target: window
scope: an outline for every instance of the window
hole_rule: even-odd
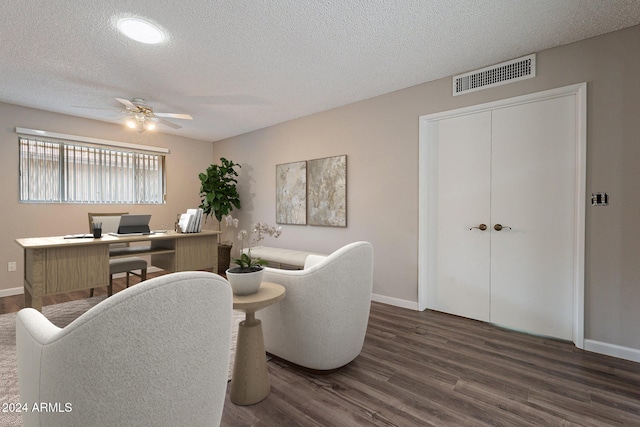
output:
[[[66,142],[46,141],[19,136],[20,162],[20,202],[62,203],[75,203],[160,204],[164,202],[165,186],[165,156],[161,154],[119,149],[115,147],[102,147],[84,144],[75,144]]]

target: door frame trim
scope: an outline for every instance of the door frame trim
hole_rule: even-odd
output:
[[[584,348],[584,286],[585,250],[586,179],[587,120],[587,82],[577,84],[452,110],[419,116],[419,213],[418,260],[418,310],[422,311],[428,308],[427,293],[428,285],[435,280],[435,273],[428,268],[436,256],[435,240],[430,238],[435,232],[435,200],[430,200],[437,195],[437,168],[431,166],[435,165],[435,157],[432,153],[434,122],[444,119],[559,97],[570,95],[575,95],[576,111],[576,168],[575,175],[574,252],[573,317],[573,341],[577,348]]]

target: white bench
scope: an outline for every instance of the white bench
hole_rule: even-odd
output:
[[[326,255],[310,252],[293,250],[270,247],[257,246],[251,248],[251,257],[254,259],[259,258],[268,262],[270,266],[283,269],[303,269],[304,267],[306,258],[310,255],[319,255],[324,256]],[[245,248],[242,252],[247,253],[249,249]]]

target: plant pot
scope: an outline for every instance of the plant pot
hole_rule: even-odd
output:
[[[231,258],[230,256],[232,245],[226,244],[220,244],[218,247],[218,263],[217,270],[219,275],[224,275],[226,271],[229,267]]]
[[[257,292],[260,286],[264,272],[263,267],[256,267],[250,270],[239,268],[241,267],[234,267],[226,270],[226,276],[232,287],[233,293],[236,295],[249,295]]]

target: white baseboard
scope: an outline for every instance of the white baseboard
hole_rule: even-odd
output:
[[[640,363],[640,350],[608,343],[585,339],[584,342],[584,349],[593,352]]]
[[[0,298],[10,296],[23,294],[24,292],[23,287],[17,287],[13,288],[5,289],[0,289]]]
[[[418,311],[418,304],[417,302],[400,299],[376,294],[372,294],[372,301],[377,302],[408,309],[414,310]]]

